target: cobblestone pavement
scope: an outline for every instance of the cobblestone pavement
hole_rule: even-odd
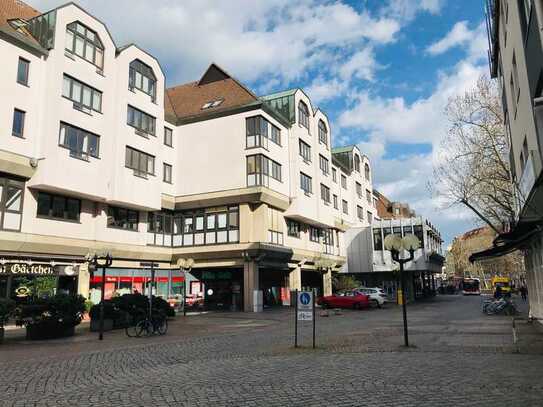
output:
[[[318,349],[310,349],[310,326],[303,326],[302,349],[292,348],[292,310],[271,311],[260,314],[208,314],[175,320],[167,337],[147,339],[124,338],[120,332],[109,333],[101,344],[94,335],[79,335],[72,340],[32,343],[9,342],[0,348],[0,381],[3,393],[0,402],[4,406],[293,406],[541,406],[543,398],[543,348],[540,337],[525,326],[521,329],[520,345],[513,342],[511,317],[490,317],[480,314],[480,298],[444,296],[435,301],[409,306],[410,340],[414,347],[405,350],[402,346],[401,310],[393,305],[381,310],[344,311],[339,315],[319,316],[317,320]]]

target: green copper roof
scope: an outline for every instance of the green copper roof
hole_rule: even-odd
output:
[[[356,146],[352,145],[348,145],[350,146],[346,146],[340,147],[332,148],[332,153],[338,153],[351,152],[354,148]]]
[[[294,95],[298,90],[298,88],[294,88],[296,89],[292,89],[279,92],[263,96],[260,96],[260,99],[265,100],[270,100],[282,97]]]

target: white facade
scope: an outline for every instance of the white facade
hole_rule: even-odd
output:
[[[300,89],[291,92],[295,114],[287,120],[275,111],[264,98],[242,110],[188,122],[165,120],[165,77],[158,60],[134,45],[118,47],[103,24],[76,5],[69,3],[35,19],[24,29],[33,30],[36,40],[14,28],[12,39],[0,39],[0,53],[5,72],[0,78],[0,176],[2,183],[0,229],[1,257],[48,256],[80,261],[90,251],[106,247],[113,252],[117,267],[137,267],[140,260],[160,261],[164,268],[175,268],[179,257],[196,258],[195,269],[214,267],[242,267],[244,271],[246,308],[250,307],[249,290],[259,287],[258,270],[278,268],[290,275],[290,288],[302,288],[304,270],[318,271],[317,259],[327,258],[329,264],[324,291],[330,291],[330,271],[339,269],[345,260],[344,233],[348,228],[367,226],[375,216],[369,161],[355,146],[342,152],[358,162],[356,168],[338,162],[332,148],[332,132],[327,118]],[[280,132],[280,142],[274,142],[269,134],[265,145],[248,148],[247,120],[259,115]],[[262,155],[275,162],[274,173],[255,183],[248,172],[250,156]],[[131,66],[135,63],[156,80],[154,87],[148,94],[133,85]],[[27,84],[17,83],[20,57],[29,63]],[[141,123],[148,131],[142,131],[126,123],[141,114],[129,112],[132,107],[144,113]],[[186,211],[205,211],[205,228],[199,229],[200,214],[186,220]],[[88,134],[80,144],[75,136],[68,142],[66,126],[77,129],[77,135]],[[311,178],[311,191],[302,191],[300,172]],[[297,109],[301,101],[308,107],[308,116],[303,125]],[[122,209],[127,218],[117,224],[111,208]],[[300,140],[310,147],[310,157],[303,158],[300,153]],[[77,89],[83,99],[92,95],[92,104],[72,99]],[[165,127],[173,132],[171,145],[165,142]],[[329,200],[322,200],[321,185],[329,189]],[[36,35],[36,21],[48,28]],[[86,36],[88,42],[80,43],[74,31]],[[9,189],[10,183],[22,183],[22,190]],[[208,233],[209,222],[217,222],[216,231]],[[77,54],[84,52],[95,57],[92,62]],[[227,216],[228,224],[223,233],[220,225]],[[328,171],[321,170],[321,159],[326,160]],[[20,129],[20,112],[24,112],[24,127]],[[92,45],[101,44],[102,52],[92,49]],[[322,141],[322,129],[326,129],[326,140]],[[142,80],[142,88],[152,89]]]

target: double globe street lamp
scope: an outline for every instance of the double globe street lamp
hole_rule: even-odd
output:
[[[185,258],[180,258],[177,262],[178,267],[180,268],[183,273],[184,280],[183,283],[183,315],[186,316],[186,306],[187,286],[187,273],[189,273],[193,267],[195,262],[194,259],[190,258],[184,259]]]
[[[407,320],[405,293],[405,281],[404,264],[414,260],[414,253],[420,246],[420,241],[414,234],[407,234],[403,238],[397,235],[387,235],[384,241],[384,247],[391,252],[392,260],[399,263],[400,271],[400,280],[401,298],[403,313],[404,335],[404,343],[405,347],[409,347]],[[407,259],[399,256],[405,251],[409,252],[409,256]]]

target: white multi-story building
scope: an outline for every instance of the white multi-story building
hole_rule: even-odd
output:
[[[195,261],[187,291],[189,295],[202,295],[209,305],[253,309],[254,290],[263,292],[265,304],[289,303],[289,290],[312,286],[326,293],[331,292],[331,274],[345,263],[344,233],[348,228],[368,225],[374,217],[370,161],[355,147],[332,149],[332,132],[327,118],[300,89],[259,97],[213,63],[198,81],[166,89],[160,62],[136,45],[117,46],[105,25],[72,2],[42,14],[15,0],[0,13],[8,21],[0,27],[0,52],[4,74],[0,78],[0,276],[0,297],[10,296],[19,283],[15,270],[45,270],[58,277],[58,287],[88,294],[90,288],[99,288],[100,277],[89,275],[84,255],[97,250],[109,250],[115,261],[107,271],[106,292],[144,290],[148,276],[140,262],[158,262],[157,293],[169,297],[179,292],[178,261],[191,257]]]

